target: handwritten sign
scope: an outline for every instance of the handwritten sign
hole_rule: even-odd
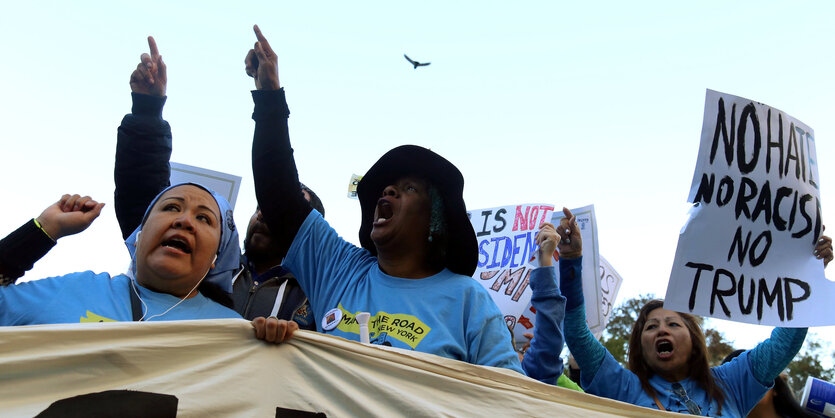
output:
[[[496,304],[504,315],[509,327],[515,326],[531,298],[531,291],[529,287],[529,275],[535,266],[530,263],[533,256],[538,250],[536,243],[536,235],[542,222],[551,222],[554,206],[546,204],[522,204],[469,211],[469,216],[477,237],[479,254],[477,267],[473,277],[487,289]]]
[[[665,308],[739,322],[795,327],[835,325],[835,285],[824,277],[822,261],[813,258],[812,251],[822,230],[818,169],[814,132],[811,128],[780,110],[743,98],[708,90],[698,159],[688,199],[694,204],[687,222],[681,231],[666,296]]]
[[[514,330],[514,337],[520,341],[524,340],[523,334],[531,331],[535,325],[535,312],[530,305],[531,293],[529,286],[529,277],[532,270],[538,266],[538,260],[532,260],[537,252],[536,235],[542,222],[550,222],[557,226],[564,215],[561,211],[554,212],[554,205],[542,204],[521,204],[468,211],[477,236],[479,247],[479,256],[477,268],[473,277],[488,291],[503,314],[509,327]],[[593,332],[602,330],[604,326],[602,310],[601,282],[598,275],[599,265],[596,222],[593,205],[571,210],[577,219],[583,241],[583,282],[586,307],[596,306],[600,309],[587,308],[587,321]]]

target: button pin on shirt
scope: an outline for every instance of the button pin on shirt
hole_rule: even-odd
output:
[[[333,308],[327,312],[322,319],[322,330],[329,331],[335,329],[341,320],[342,318],[342,311],[338,308]]]

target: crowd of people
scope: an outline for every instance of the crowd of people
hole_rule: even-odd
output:
[[[581,282],[583,245],[576,219],[567,208],[559,225],[541,224],[536,241],[541,265],[529,277],[537,325],[523,356],[516,352],[501,312],[483,287],[472,278],[478,260],[476,236],[467,217],[463,195],[464,177],[454,164],[427,148],[406,144],[384,153],[363,177],[356,189],[361,208],[360,247],[343,239],[325,220],[321,198],[299,181],[288,131],[289,109],[278,76],[277,56],[256,25],[256,42],[245,58],[245,72],[254,79],[252,164],[258,208],[250,218],[241,249],[229,201],[198,183],[169,185],[172,129],[162,117],[167,81],[166,68],[153,37],[130,78],[132,108],[119,125],[115,165],[115,212],[132,261],[126,273],[115,275],[84,272],[15,284],[60,238],[83,231],[100,215],[103,205],[87,196],[66,195],[0,242],[0,326],[107,321],[161,321],[183,319],[243,318],[252,321],[255,337],[270,343],[284,343],[299,328],[359,341],[358,312],[371,312],[370,343],[424,352],[475,364],[510,369],[545,383],[580,389],[564,376],[560,354],[565,343],[578,363],[580,387],[588,393],[656,409],[700,415],[739,417],[748,414],[780,380],[779,375],[798,352],[808,331],[804,328],[775,328],[771,337],[720,366],[709,368],[704,334],[696,317],[665,309],[662,300],[651,301],[639,312],[629,343],[629,367],[624,369],[588,330]],[[826,264],[833,258],[831,239],[823,235],[813,253]]]

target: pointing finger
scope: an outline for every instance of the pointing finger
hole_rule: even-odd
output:
[[[254,25],[254,29],[256,36],[256,37],[260,43],[261,43],[265,53],[272,53],[272,49],[269,43],[266,38],[262,34],[258,25]]]
[[[566,218],[572,218],[573,216],[571,212],[568,208],[564,207],[563,208],[563,212]]]
[[[153,37],[152,36],[148,36],[148,42],[151,55],[151,57],[155,58],[159,56],[159,52],[157,46]]]

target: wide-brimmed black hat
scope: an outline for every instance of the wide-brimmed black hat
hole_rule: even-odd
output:
[[[425,180],[433,185],[439,192],[443,199],[448,234],[446,256],[446,268],[458,274],[472,276],[476,268],[478,255],[476,235],[467,215],[463,194],[464,179],[460,171],[449,161],[428,149],[414,145],[404,145],[395,148],[383,155],[368,171],[357,186],[357,192],[361,207],[362,219],[359,235],[361,245],[374,255],[378,254],[376,248],[370,237],[376,205],[385,187],[406,176],[414,176]]]

